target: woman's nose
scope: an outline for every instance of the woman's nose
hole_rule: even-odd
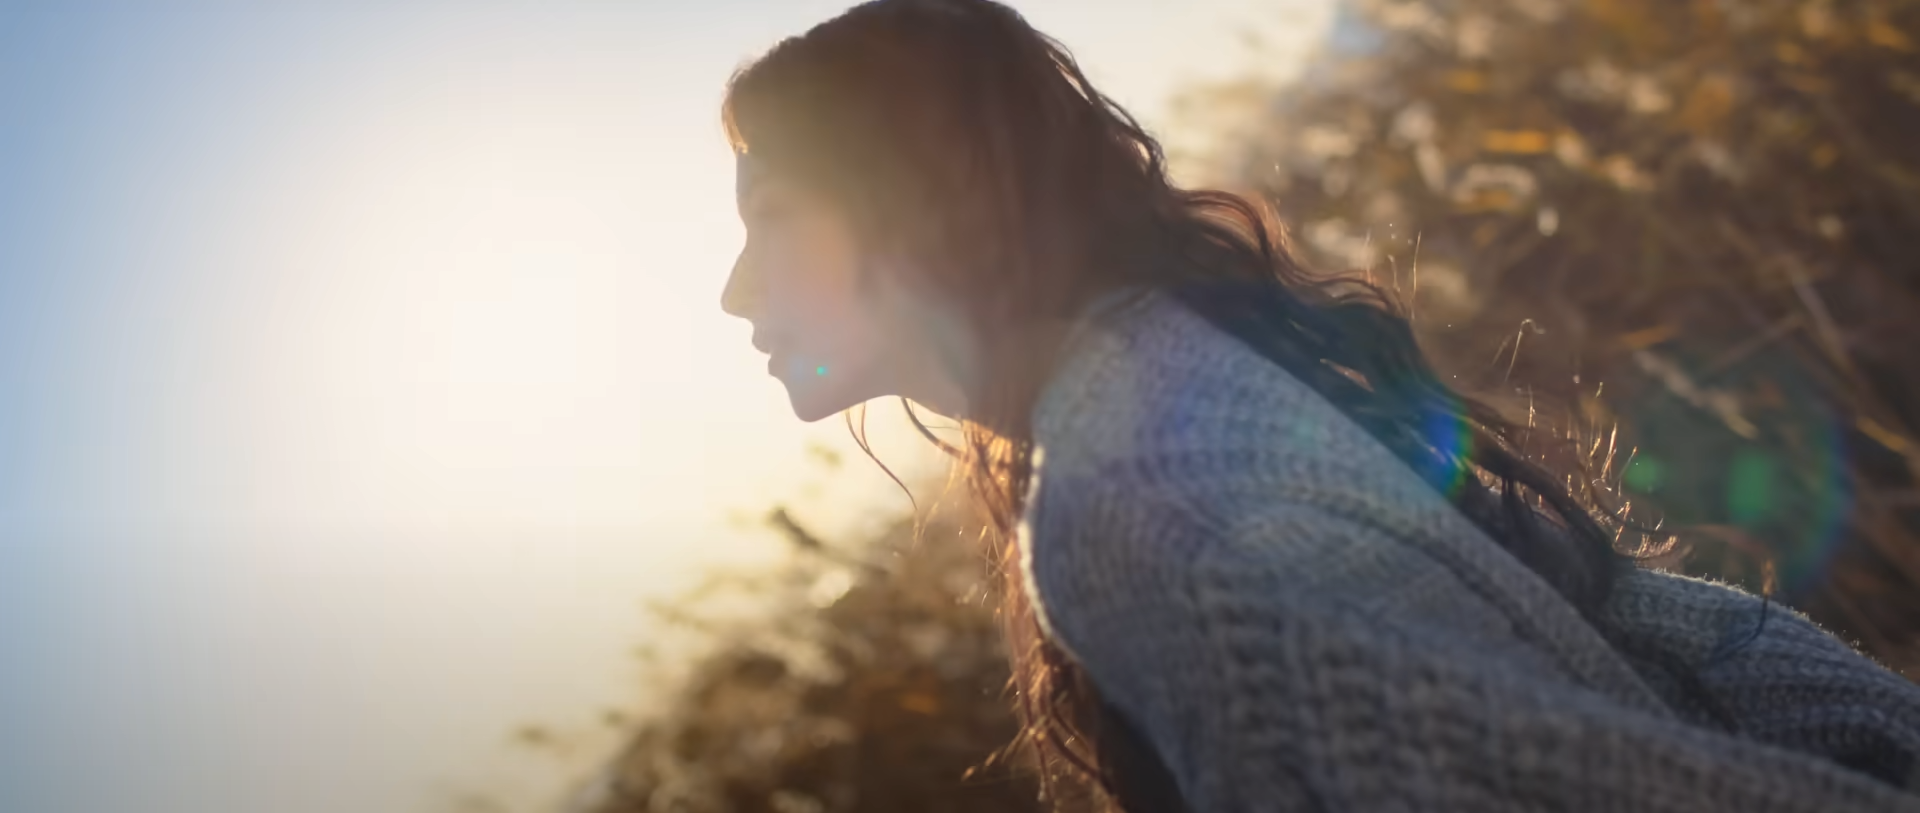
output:
[[[722,293],[721,307],[724,312],[735,317],[752,320],[759,313],[761,294],[760,287],[744,252],[736,260]]]

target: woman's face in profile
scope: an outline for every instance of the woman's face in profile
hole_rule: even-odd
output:
[[[737,168],[736,199],[747,237],[722,296],[723,310],[753,323],[753,345],[769,355],[768,370],[786,386],[794,413],[804,421],[816,421],[875,397],[903,394],[914,368],[916,335],[899,295],[884,273],[862,274],[869,265],[849,220],[838,206],[790,179],[764,169],[742,156]]]

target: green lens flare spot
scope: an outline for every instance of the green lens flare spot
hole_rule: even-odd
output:
[[[817,366],[815,370],[817,376],[825,376],[827,373],[827,367],[823,365],[821,366]]]
[[[1634,459],[1622,476],[1623,483],[1630,489],[1645,494],[1654,494],[1666,478],[1666,466],[1662,461],[1648,456],[1641,456]]]
[[[1750,524],[1764,519],[1773,511],[1778,467],[1770,455],[1756,450],[1745,450],[1736,455],[1730,466],[1727,493],[1727,508],[1729,519],[1738,524]]]

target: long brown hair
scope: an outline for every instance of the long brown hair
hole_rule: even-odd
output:
[[[985,0],[874,0],[782,43],[732,78],[724,106],[723,120],[733,148],[812,183],[844,207],[870,248],[912,256],[920,284],[957,305],[976,328],[985,372],[971,389],[959,448],[932,439],[953,454],[995,532],[1001,605],[1013,662],[1016,705],[1048,795],[1058,804],[1080,798],[1137,813],[1182,809],[1172,779],[1124,718],[1103,703],[1076,665],[1041,633],[1023,588],[1012,537],[1033,472],[1031,409],[1055,362],[1058,346],[1034,346],[1032,328],[1069,320],[1092,298],[1125,286],[1168,292],[1320,392],[1444,493],[1460,510],[1590,616],[1600,604],[1625,560],[1593,507],[1602,496],[1590,477],[1560,479],[1522,454],[1524,429],[1442,383],[1419,350],[1403,309],[1383,290],[1356,278],[1312,275],[1296,259],[1266,208],[1238,195],[1173,186],[1160,147],[1131,116],[1092,86],[1067,50],[1003,5]],[[1062,779],[1092,793],[1069,797]]]

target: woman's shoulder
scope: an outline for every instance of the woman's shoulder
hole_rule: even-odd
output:
[[[1160,294],[1092,320],[1063,363],[1036,423],[1037,459],[1021,543],[1043,608],[1072,617],[1123,615],[1092,610],[1114,603],[1163,603],[1203,595],[1264,606],[1290,601],[1347,608],[1398,630],[1425,630],[1517,667],[1572,679],[1644,708],[1653,698],[1563,597],[1485,534],[1368,432],[1300,380],[1178,302]],[[1142,573],[1169,580],[1159,591],[1138,586]]]
[[[1307,385],[1167,294],[1157,293],[1123,304],[1111,298],[1087,320],[1054,377],[1036,415],[1035,475],[1026,511],[1044,527],[1084,527],[1094,514],[1127,513],[1126,525],[1178,521],[1180,534],[1162,528],[1156,546],[1199,540],[1248,540],[1259,548],[1257,558],[1332,588],[1345,571],[1361,582],[1378,575],[1372,568],[1343,568],[1330,563],[1363,559],[1404,564],[1426,559],[1411,552],[1432,540],[1489,551],[1494,547],[1450,503],[1356,423]],[[1050,547],[1053,556],[1077,555],[1076,544],[1056,539]],[[1310,521],[1319,532],[1283,531],[1268,526]],[[1340,592],[1378,592],[1384,584],[1340,585]]]
[[[1746,735],[1772,745],[1819,756],[1871,773],[1897,786],[1920,781],[1920,687],[1874,661],[1804,615],[1779,602],[1767,601],[1730,585],[1664,572],[1637,570],[1620,579],[1602,615],[1616,643],[1676,709],[1703,723],[1716,718]],[[1700,698],[1684,689],[1679,679],[1683,673],[1714,702],[1713,710],[1699,705]]]
[[[1802,661],[1792,668],[1804,677],[1808,662],[1848,668],[1870,667],[1869,672],[1915,690],[1906,680],[1865,658],[1853,645],[1785,603],[1756,596],[1736,586],[1707,579],[1655,570],[1634,569],[1617,581],[1600,616],[1631,649],[1660,653],[1664,659],[1732,679],[1756,668],[1786,667],[1788,661]]]
[[[1069,338],[1052,375],[1037,400],[1033,416],[1035,438],[1058,482],[1080,473],[1108,478],[1128,473],[1193,482],[1190,467],[1256,467],[1273,476],[1327,480],[1329,465],[1343,470],[1345,480],[1407,477],[1407,484],[1420,485],[1391,452],[1308,385],[1164,291],[1129,289],[1094,300]]]
[[[1159,396],[1178,395],[1186,402],[1203,401],[1208,394],[1184,386],[1199,383],[1238,383],[1254,388],[1306,389],[1304,385],[1213,324],[1168,292],[1139,286],[1112,291],[1091,301],[1082,311],[1068,337],[1055,370],[1035,409],[1048,418],[1062,418],[1071,407],[1092,402],[1144,402]]]

